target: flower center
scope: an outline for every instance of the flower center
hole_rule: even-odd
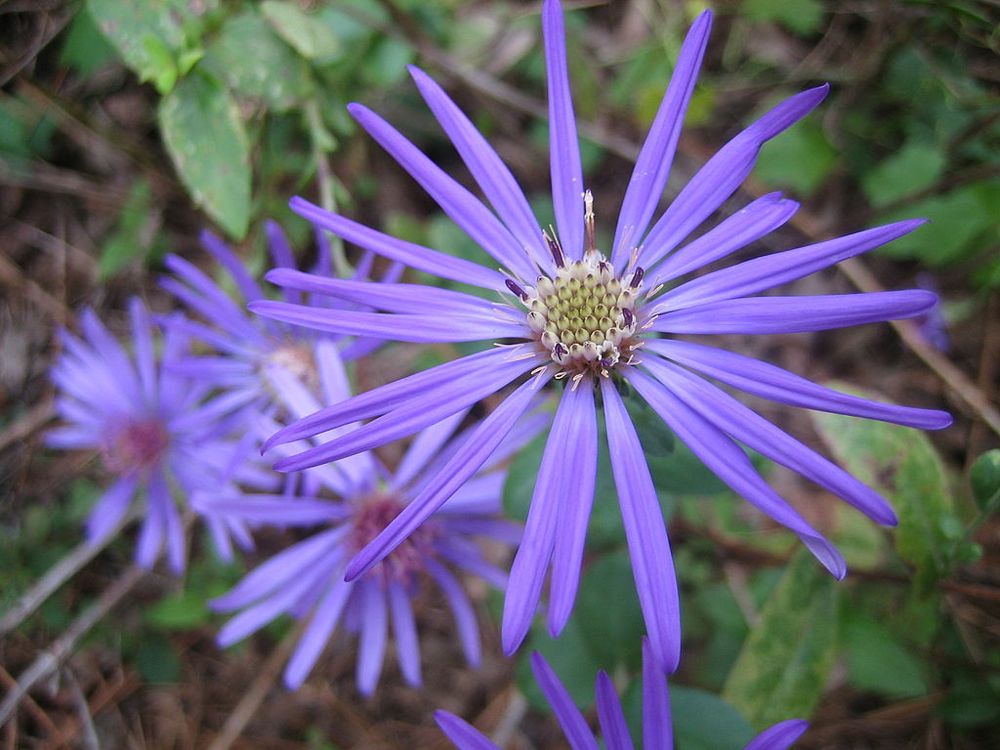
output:
[[[424,568],[424,560],[433,555],[433,544],[437,533],[433,522],[423,524],[368,574],[381,576],[384,582],[394,581],[407,586],[414,584]],[[350,545],[358,552],[383,531],[386,527],[405,507],[403,502],[393,494],[376,492],[358,503],[350,535]]]
[[[266,364],[278,365],[286,369],[307,385],[311,385],[318,380],[318,376],[312,351],[309,346],[299,343],[287,343],[274,349],[266,359]]]
[[[128,421],[112,432],[102,451],[103,460],[108,470],[117,473],[135,470],[149,470],[159,463],[169,444],[170,436],[164,424],[158,418],[138,421]]]

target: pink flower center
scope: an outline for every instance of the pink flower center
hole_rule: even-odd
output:
[[[105,445],[102,453],[105,465],[111,471],[117,473],[132,471],[147,471],[159,463],[169,444],[170,436],[164,424],[158,418],[135,421],[128,421],[112,432],[110,438]]]
[[[409,586],[415,582],[424,568],[424,560],[433,555],[433,543],[437,532],[432,521],[423,524],[371,571],[370,575],[380,575],[385,582],[394,581]],[[397,496],[391,494],[376,492],[358,503],[350,538],[351,547],[359,551],[380,534],[405,506]]]

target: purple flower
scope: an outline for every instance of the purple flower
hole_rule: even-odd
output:
[[[643,639],[642,746],[645,750],[672,750],[674,745],[670,704],[666,678],[652,654],[648,642]],[[582,715],[558,677],[539,652],[531,654],[531,666],[538,684],[552,708],[572,750],[598,750],[599,746]],[[598,719],[607,750],[632,750],[633,745],[622,707],[612,681],[602,670],[597,676],[596,695]],[[497,746],[461,718],[440,709],[434,716],[441,729],[459,750],[498,750]],[[787,750],[809,727],[804,720],[787,720],[772,727],[755,737],[743,750]]]
[[[172,365],[176,371],[212,385],[219,392],[213,401],[216,414],[222,417],[235,412],[251,420],[261,411],[272,412],[276,402],[272,376],[277,369],[288,371],[314,386],[316,375],[314,346],[318,339],[338,340],[344,358],[353,359],[370,351],[382,343],[376,339],[349,339],[329,332],[316,335],[298,328],[247,315],[245,303],[265,299],[264,293],[236,254],[211,232],[203,231],[201,239],[204,247],[224,270],[236,289],[238,299],[234,300],[208,276],[189,262],[175,255],[169,255],[165,261],[174,276],[161,279],[162,286],[210,325],[175,316],[172,323],[212,350],[210,355],[186,356]],[[272,261],[276,268],[295,269],[295,259],[286,237],[277,222],[268,221],[266,227]],[[317,260],[312,272],[325,275],[334,273],[329,244],[323,231],[317,229]],[[365,253],[353,274],[353,279],[368,279],[375,254]],[[306,299],[311,305],[352,308],[356,306],[310,295]],[[384,276],[382,281],[395,281],[402,272],[402,265],[394,262]],[[300,303],[303,295],[287,290],[285,300]]]
[[[137,563],[151,568],[166,541],[169,565],[176,573],[183,570],[185,558],[184,531],[176,500],[185,499],[195,490],[219,482],[231,458],[232,445],[220,441],[201,404],[207,389],[174,373],[164,364],[187,352],[188,338],[176,329],[166,331],[158,358],[148,311],[137,298],[130,305],[133,356],[128,354],[89,308],[81,316],[83,340],[64,330],[61,335],[65,351],[50,373],[59,392],[55,407],[66,424],[47,433],[47,445],[64,449],[97,449],[108,473],[116,477],[90,513],[87,523],[87,538],[96,545],[120,524],[139,489],[144,489],[147,500],[136,552]]]
[[[710,30],[711,13],[701,14],[683,44],[674,73],[625,193],[609,258],[596,248],[594,200],[584,189],[566,62],[561,8],[557,0],[546,0],[542,14],[549,90],[552,189],[558,235],[541,231],[515,178],[463,113],[424,72],[410,69],[418,87],[494,210],[483,204],[380,117],[358,103],[348,107],[355,118],[435,199],[445,212],[504,267],[504,273],[394,238],[294,198],[292,208],[315,223],[364,248],[440,277],[502,293],[502,304],[456,291],[405,284],[368,285],[277,269],[267,277],[282,287],[368,304],[382,312],[353,312],[279,302],[254,302],[252,310],[271,318],[324,331],[415,342],[493,341],[497,346],[389,384],[294,423],[271,439],[272,444],[314,435],[351,421],[375,417],[362,428],[277,463],[288,472],[333,461],[421,430],[532,373],[478,428],[471,439],[395,520],[347,566],[347,578],[358,577],[404,541],[473,474],[549,380],[564,380],[561,400],[543,456],[524,535],[514,562],[504,610],[502,640],[508,655],[523,642],[551,565],[549,628],[554,636],[566,625],[575,597],[593,495],[598,451],[597,399],[602,403],[612,466],[638,593],[653,652],[667,671],[677,666],[680,645],[678,596],[666,529],[637,434],[618,389],[627,382],[720,478],[757,508],[795,533],[831,573],[842,578],[846,566],[840,553],[760,477],[739,444],[744,444],[835,493],[881,524],[895,524],[895,513],[881,496],[702,377],[787,404],[928,428],[945,428],[951,421],[945,412],[879,404],[827,389],[770,364],[708,346],[679,340],[676,334],[760,334],[816,331],[919,315],[931,308],[936,296],[923,290],[825,296],[755,296],[898,238],[922,222],[905,221],[746,261],[681,282],[679,278],[745,247],[786,222],[798,206],[776,193],[761,197],[692,241],[684,240],[733,194],[751,170],[761,145],[817,107],[828,87],[809,89],[779,104],[726,144],[691,180],[651,227]]]
[[[537,414],[528,420],[432,518],[374,567],[351,582],[343,580],[347,562],[381,532],[416,496],[437,464],[459,451],[471,438],[465,433],[453,434],[467,413],[464,409],[417,434],[393,475],[386,471],[371,452],[361,452],[337,462],[303,472],[300,486],[283,495],[201,493],[194,502],[205,513],[239,520],[251,526],[316,527],[313,533],[264,562],[212,605],[217,611],[238,612],[222,629],[217,639],[223,647],[239,641],[283,614],[309,619],[284,672],[285,685],[294,690],[303,683],[339,624],[360,638],[356,685],[365,696],[373,693],[381,673],[391,625],[402,675],[410,685],[421,683],[419,646],[412,602],[425,581],[434,581],[452,610],[464,654],[471,665],[480,662],[480,643],[475,611],[452,569],[468,572],[501,589],[507,584],[507,574],[486,559],[473,539],[481,537],[510,546],[520,538],[520,527],[498,517],[505,472],[497,466],[543,428],[546,418]],[[332,342],[321,342],[316,348],[320,382],[327,403],[338,403],[349,396],[343,365]],[[298,379],[285,375],[278,390],[293,414],[315,411],[320,405]],[[323,492],[337,496],[337,500],[323,498]],[[352,426],[337,431],[349,435]]]

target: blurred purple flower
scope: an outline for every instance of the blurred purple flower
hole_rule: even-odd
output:
[[[48,432],[47,445],[64,449],[97,449],[107,472],[117,477],[89,514],[86,537],[96,545],[120,524],[138,490],[144,489],[147,500],[136,552],[136,561],[144,567],[152,567],[166,541],[169,566],[175,573],[183,570],[185,559],[185,538],[177,501],[185,503],[192,492],[221,482],[232,457],[233,445],[221,439],[202,402],[207,387],[175,374],[164,364],[185,354],[188,346],[188,337],[178,330],[168,330],[162,339],[162,352],[158,355],[148,311],[137,298],[130,303],[133,355],[129,355],[89,308],[81,316],[83,340],[64,330],[61,335],[65,350],[50,374],[59,392],[55,408],[66,424]]]
[[[373,453],[361,452],[337,462],[305,471],[298,477],[302,485],[283,495],[200,493],[194,505],[207,514],[237,519],[251,526],[316,527],[316,531],[257,567],[229,592],[211,603],[214,609],[225,612],[241,611],[222,628],[217,640],[223,647],[237,642],[284,614],[309,619],[285,670],[284,681],[291,690],[301,686],[340,623],[360,639],[356,678],[359,691],[368,696],[375,690],[383,665],[390,623],[394,637],[400,668],[407,683],[417,686],[421,681],[419,646],[411,599],[418,594],[425,579],[435,582],[453,612],[463,651],[471,665],[480,662],[480,642],[475,612],[452,568],[473,574],[502,590],[508,576],[485,558],[473,538],[479,537],[510,545],[520,540],[520,526],[499,518],[505,471],[498,467],[543,428],[548,419],[538,414],[526,421],[441,510],[379,564],[350,583],[343,579],[347,561],[381,532],[426,484],[428,473],[467,443],[469,434],[453,435],[468,410],[463,409],[417,434],[393,475],[385,470]],[[326,402],[336,404],[350,396],[343,365],[332,342],[320,342],[316,349],[320,385]],[[291,375],[279,375],[278,391],[293,414],[310,413],[320,407],[313,394]],[[334,433],[349,434],[355,425],[340,428]],[[338,497],[336,501],[319,496],[323,491]]]
[[[172,365],[176,371],[210,384],[221,393],[213,402],[220,417],[236,412],[251,420],[262,411],[271,413],[276,403],[272,375],[278,369],[287,370],[314,387],[316,376],[314,348],[317,339],[337,340],[345,359],[353,359],[371,351],[381,343],[378,339],[364,338],[351,339],[332,333],[317,334],[250,315],[245,310],[245,303],[266,299],[264,293],[237,255],[219,238],[207,230],[202,233],[202,244],[233,282],[238,296],[236,301],[206,274],[189,262],[175,255],[168,255],[165,262],[174,275],[161,278],[161,285],[209,324],[182,318],[173,318],[171,323],[214,351],[207,355],[188,355]],[[276,222],[268,221],[266,227],[271,258],[275,268],[295,269],[295,259],[285,234]],[[329,244],[324,231],[316,230],[317,258],[312,273],[331,275],[334,271]],[[285,291],[284,298],[291,303],[305,301],[314,306],[352,309],[358,306],[309,295],[305,299],[295,291]],[[368,280],[375,254],[367,252],[352,273],[355,280]],[[392,263],[381,281],[397,281],[402,271],[402,264]]]
[[[673,750],[673,732],[667,680],[652,654],[647,640],[643,638],[642,747],[646,750]],[[561,681],[541,654],[535,651],[531,656],[531,664],[536,681],[552,708],[572,750],[598,750],[599,746],[584,718]],[[610,677],[602,670],[597,676],[596,691],[598,719],[606,750],[630,750],[634,747],[621,704]],[[465,721],[446,711],[438,710],[434,716],[442,730],[459,750],[500,750],[494,744]],[[787,750],[809,727],[804,720],[787,720],[772,727],[755,737],[743,750]]]
[[[376,417],[364,427],[276,464],[286,472],[333,461],[425,428],[532,373],[477,429],[476,435],[393,522],[347,566],[347,578],[358,577],[400,544],[480,467],[546,381],[567,380],[540,469],[522,543],[513,564],[503,619],[503,649],[512,653],[527,634],[548,569],[552,565],[548,622],[554,636],[566,625],[575,598],[594,489],[598,450],[597,399],[601,396],[612,465],[637,589],[653,652],[668,671],[677,666],[680,645],[678,596],[666,529],[639,439],[618,389],[628,383],[722,480],[764,513],[794,532],[830,572],[840,579],[847,569],[840,553],[761,478],[738,443],[804,475],[884,525],[896,523],[895,513],[881,496],[699,375],[784,403],[936,430],[951,423],[945,412],[880,404],[830,390],[767,363],[674,337],[678,334],[761,334],[817,331],[924,314],[936,296],[923,290],[807,297],[754,296],[896,239],[922,223],[908,220],[743,262],[677,284],[676,280],[750,244],[786,222],[798,205],[773,193],[760,198],[685,245],[683,241],[730,197],[750,172],[762,145],[811,111],[826,96],[827,85],[808,90],[780,103],[730,141],[694,176],[647,233],[666,183],[686,108],[707,43],[712,15],[706,11],[697,19],[683,44],[673,76],[635,167],[621,207],[609,260],[597,250],[592,196],[584,190],[567,68],[562,14],[558,0],[546,0],[542,15],[548,80],[552,190],[558,236],[541,230],[516,179],[468,119],[429,76],[412,67],[415,83],[457,149],[495,214],[378,115],[356,103],[349,112],[503,269],[503,273],[377,232],[296,197],[291,207],[312,222],[364,248],[436,276],[502,293],[503,305],[458,291],[407,284],[368,284],[277,269],[267,278],[282,287],[370,305],[383,312],[354,312],[281,302],[253,302],[251,309],[267,317],[328,332],[428,343],[492,340],[498,348],[459,359],[366,393],[295,423],[271,438],[272,444],[321,433],[349,421]]]

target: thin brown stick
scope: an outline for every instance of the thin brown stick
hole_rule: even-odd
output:
[[[10,424],[0,431],[0,451],[15,441],[22,440],[44,425],[53,418],[54,414],[53,404],[49,399],[36,404]],[[0,627],[0,635],[2,635],[2,627]]]
[[[49,737],[54,736],[58,733],[58,729],[50,717],[49,717],[30,696],[25,699],[24,703],[26,710],[40,727],[42,727]],[[10,689],[16,687],[17,683],[15,679],[0,664],[0,683],[2,683],[5,689]]]

